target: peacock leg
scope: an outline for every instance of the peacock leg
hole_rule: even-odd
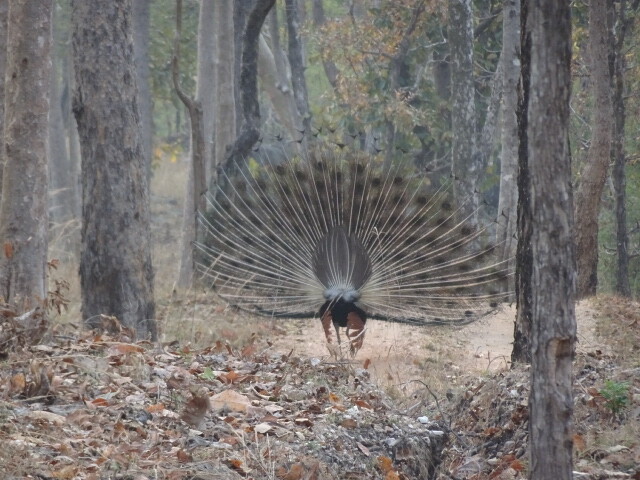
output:
[[[362,347],[364,339],[365,327],[365,320],[356,312],[350,312],[347,316],[346,334],[350,341],[350,349],[352,356]]]

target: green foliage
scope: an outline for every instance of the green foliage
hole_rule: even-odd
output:
[[[611,380],[607,380],[604,387],[599,392],[606,400],[605,406],[615,415],[619,414],[622,410],[628,406],[629,400],[629,382],[618,382]]]
[[[216,380],[217,376],[211,367],[205,367],[204,371],[199,375],[200,378],[206,380],[211,381]]]

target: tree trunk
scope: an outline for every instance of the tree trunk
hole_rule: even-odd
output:
[[[275,0],[256,0],[247,13],[242,34],[240,38],[242,49],[240,72],[240,76],[236,92],[239,96],[239,101],[242,125],[237,137],[226,156],[225,163],[220,167],[232,176],[234,171],[243,164],[253,146],[258,141],[260,133],[259,128],[260,112],[259,108],[257,82],[257,68],[258,48],[260,32],[267,15],[275,3]]]
[[[611,99],[611,77],[609,67],[610,43],[607,9],[607,0],[591,0],[589,6],[589,25],[590,67],[594,97],[594,107],[592,135],[587,161],[580,178],[580,183],[576,196],[576,225],[577,269],[578,273],[577,286],[577,296],[581,298],[595,294],[597,285],[598,243],[598,217],[602,192],[606,178],[611,155],[611,145],[613,126],[613,115]]]
[[[296,139],[300,138],[299,130],[302,125],[293,94],[293,88],[290,83],[289,64],[281,45],[277,9],[273,8],[267,19],[269,30],[269,42],[264,34],[260,35],[258,72],[261,86],[267,94],[281,125],[286,129],[289,139]]]
[[[472,215],[477,209],[478,201],[476,192],[480,170],[476,141],[476,125],[475,92],[473,70],[473,25],[472,4],[471,0],[452,0],[449,4],[449,25],[448,34],[450,46],[451,64],[451,95],[452,165],[452,172],[456,181],[455,194],[458,199],[469,199],[462,211],[464,216]]]
[[[16,0],[11,2],[8,14],[8,29],[5,86],[4,137],[2,143],[3,154],[5,158],[2,194],[0,205],[0,238],[3,244],[0,256],[0,295],[6,302],[14,304],[21,310],[27,310],[41,304],[47,294],[46,281],[48,211],[47,195],[48,123],[50,100],[52,25],[52,4],[48,2],[34,2],[30,0]]]
[[[307,132],[311,132],[311,117],[309,108],[307,86],[304,74],[305,68],[304,61],[303,46],[300,36],[299,29],[298,6],[296,0],[285,0],[286,19],[288,39],[288,56],[291,73],[291,81],[296,105],[299,117],[302,121],[302,125],[296,126]]]
[[[492,81],[491,94],[488,100],[485,119],[483,126],[477,131],[478,137],[476,143],[477,147],[479,164],[484,172],[492,162],[492,157],[497,141],[502,99],[504,92],[504,59],[502,54],[496,66]],[[516,82],[513,86],[513,90],[512,94],[516,95]],[[516,38],[516,41],[520,39]]]
[[[132,3],[133,26],[134,56],[136,68],[138,91],[138,97],[141,126],[141,137],[144,153],[147,174],[150,178],[153,153],[153,123],[152,100],[150,81],[149,50],[150,37],[149,33],[150,19],[150,6],[151,0],[133,0]]]
[[[8,1],[1,1],[0,4],[0,145],[4,145],[4,104],[5,84],[6,62],[7,42],[8,26],[7,22],[8,10]],[[4,160],[4,146],[0,150],[0,199],[2,192],[2,183]]]
[[[540,0],[529,5],[529,23],[531,30],[531,74],[528,133],[530,182],[529,191],[531,207],[523,221],[530,228],[533,264],[531,283],[533,287],[532,295],[531,368],[530,423],[531,479],[572,479],[572,361],[576,331],[574,311],[575,265],[573,238],[573,211],[571,187],[571,164],[568,138],[571,77],[571,32],[570,1]]]
[[[208,180],[210,184],[214,180],[218,167],[224,163],[228,149],[236,138],[236,103],[239,103],[238,94],[235,90],[235,84],[236,80],[234,68],[235,62],[234,51],[237,51],[234,45],[234,0],[217,0],[215,4],[216,37],[214,58],[215,68],[215,101],[214,106],[216,123],[214,127],[214,170]]]
[[[530,193],[531,185],[528,151],[528,118],[531,66],[531,33],[528,18],[529,0],[521,0],[520,27],[520,62],[521,70],[517,93],[518,97],[517,117],[518,139],[518,174],[517,179],[518,191],[517,224],[518,239],[516,253],[515,287],[517,306],[517,314],[514,326],[514,341],[511,359],[513,363],[531,363],[531,350],[532,294],[533,262],[531,241],[532,235],[530,218],[532,218]]]
[[[337,83],[339,71],[334,62],[329,59],[321,52],[323,66],[325,74],[330,84],[335,91],[337,87]],[[320,28],[325,24],[326,20],[324,11],[323,0],[313,0],[312,11],[312,16],[314,27]]]
[[[198,230],[198,211],[204,211],[205,204],[207,160],[212,150],[211,146],[213,117],[211,102],[213,98],[213,68],[211,39],[203,36],[214,34],[211,30],[213,7],[211,0],[205,0],[201,3],[199,27],[205,28],[198,33],[198,45],[207,51],[198,52],[198,83],[198,93],[206,100],[208,112],[205,120],[202,101],[198,98],[191,98],[183,90],[179,81],[180,41],[182,30],[182,0],[178,0],[176,8],[176,33],[174,41],[174,51],[172,61],[172,76],[176,93],[187,109],[190,120],[190,167],[188,173],[183,210],[183,216],[180,269],[177,285],[182,288],[187,288],[192,285],[195,268],[194,245]],[[209,131],[205,131],[205,121],[208,122]],[[204,80],[200,75],[207,76]]]
[[[262,34],[259,41],[258,72],[262,88],[268,96],[279,121],[286,131],[290,139],[296,139],[300,136],[295,129],[301,127],[300,117],[293,98],[291,89],[287,82],[286,71],[279,70],[275,52],[270,47]]]
[[[81,167],[81,157],[78,130],[72,107],[74,83],[73,53],[72,44],[72,32],[70,28],[64,32],[66,34],[64,55],[62,59],[62,73],[61,77],[63,86],[62,93],[61,104],[65,129],[65,137],[67,140],[69,160],[69,175],[73,180],[73,217],[80,220],[81,212],[81,196],[80,187],[81,177],[80,173]],[[78,228],[74,234],[77,238],[75,243],[80,244],[80,232]],[[79,247],[75,249],[79,253]]]
[[[234,118],[236,123],[234,131],[238,132],[242,129],[243,115],[241,103],[241,92],[240,79],[242,67],[243,43],[243,38],[246,26],[247,18],[254,3],[260,0],[220,0],[224,3],[230,1],[233,9],[233,57],[234,64],[233,68],[234,94],[235,102],[234,106],[235,110]],[[218,164],[220,166],[224,163],[224,159],[219,159]],[[225,152],[225,159],[227,154]]]
[[[628,268],[629,259],[626,205],[626,159],[624,145],[625,124],[626,120],[624,97],[624,74],[626,65],[623,48],[624,48],[627,28],[633,25],[626,16],[626,0],[620,2],[616,27],[616,36],[613,46],[614,63],[613,74],[613,92],[612,97],[614,125],[614,130],[612,142],[612,155],[614,163],[612,173],[615,197],[616,237],[617,262],[615,290],[617,294],[626,297],[631,297]],[[634,4],[637,9],[638,0]]]
[[[510,261],[514,258],[516,247],[517,202],[518,197],[517,186],[518,152],[518,123],[517,119],[518,101],[517,87],[520,74],[520,0],[505,0],[503,11],[503,44],[501,56],[503,79],[502,112],[501,140],[502,146],[501,156],[500,193],[498,209],[500,219],[498,226],[497,243],[500,247],[500,258],[505,261]]]
[[[63,108],[62,80],[64,76],[63,68],[65,62],[58,58],[55,50],[51,53],[54,58],[51,79],[49,129],[49,166],[50,220],[54,229],[52,237],[59,243],[57,247],[64,255],[72,257],[75,250],[68,223],[76,217],[76,171],[72,166],[68,151]],[[58,15],[54,12],[53,27],[53,33],[54,45],[64,44],[67,33],[61,26]]]
[[[202,184],[206,187],[206,181],[215,167],[213,154],[214,144],[214,138],[216,78],[215,52],[217,47],[216,30],[216,4],[223,3],[219,0],[202,0],[200,4],[198,30],[197,73],[195,98],[202,108],[202,124],[204,139],[204,147],[205,177]],[[225,44],[225,48],[230,47]]]
[[[76,79],[73,106],[79,132],[82,157],[82,182],[83,192],[80,271],[83,316],[88,327],[100,326],[100,314],[114,315],[125,325],[135,330],[139,337],[156,339],[155,308],[153,293],[153,271],[151,261],[148,187],[137,96],[136,74],[133,56],[132,0],[72,0],[73,47]]]

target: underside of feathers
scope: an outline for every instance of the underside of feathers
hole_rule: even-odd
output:
[[[222,298],[232,305],[258,314],[285,317],[316,317],[328,309],[352,305],[348,313],[366,312],[366,317],[419,325],[469,322],[491,311],[511,293],[504,290],[510,273],[507,263],[495,260],[496,246],[489,241],[493,228],[492,222],[478,223],[477,211],[470,211],[466,199],[455,201],[452,194],[452,181],[435,180],[396,168],[384,169],[373,156],[325,150],[262,165],[253,164],[233,178],[223,178],[228,187],[209,195],[208,211],[200,216],[206,232],[199,244],[199,268]]]

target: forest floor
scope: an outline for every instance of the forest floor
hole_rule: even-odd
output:
[[[511,305],[478,322],[459,328],[423,328],[369,321],[364,346],[355,357],[338,360],[330,356],[319,321],[255,319],[228,309],[212,295],[201,292],[174,293],[171,281],[177,269],[180,193],[158,182],[177,183],[169,167],[166,177],[155,175],[154,226],[160,344],[132,342],[126,329],[110,336],[81,330],[75,282],[71,277],[72,301],[64,318],[54,324],[40,345],[5,351],[0,364],[0,478],[7,479],[267,479],[271,480],[378,479],[522,479],[527,478],[529,367],[510,363],[515,310]],[[640,304],[602,295],[577,305],[578,341],[574,363],[574,479],[640,479]],[[69,276],[78,269],[61,265],[56,275]]]

